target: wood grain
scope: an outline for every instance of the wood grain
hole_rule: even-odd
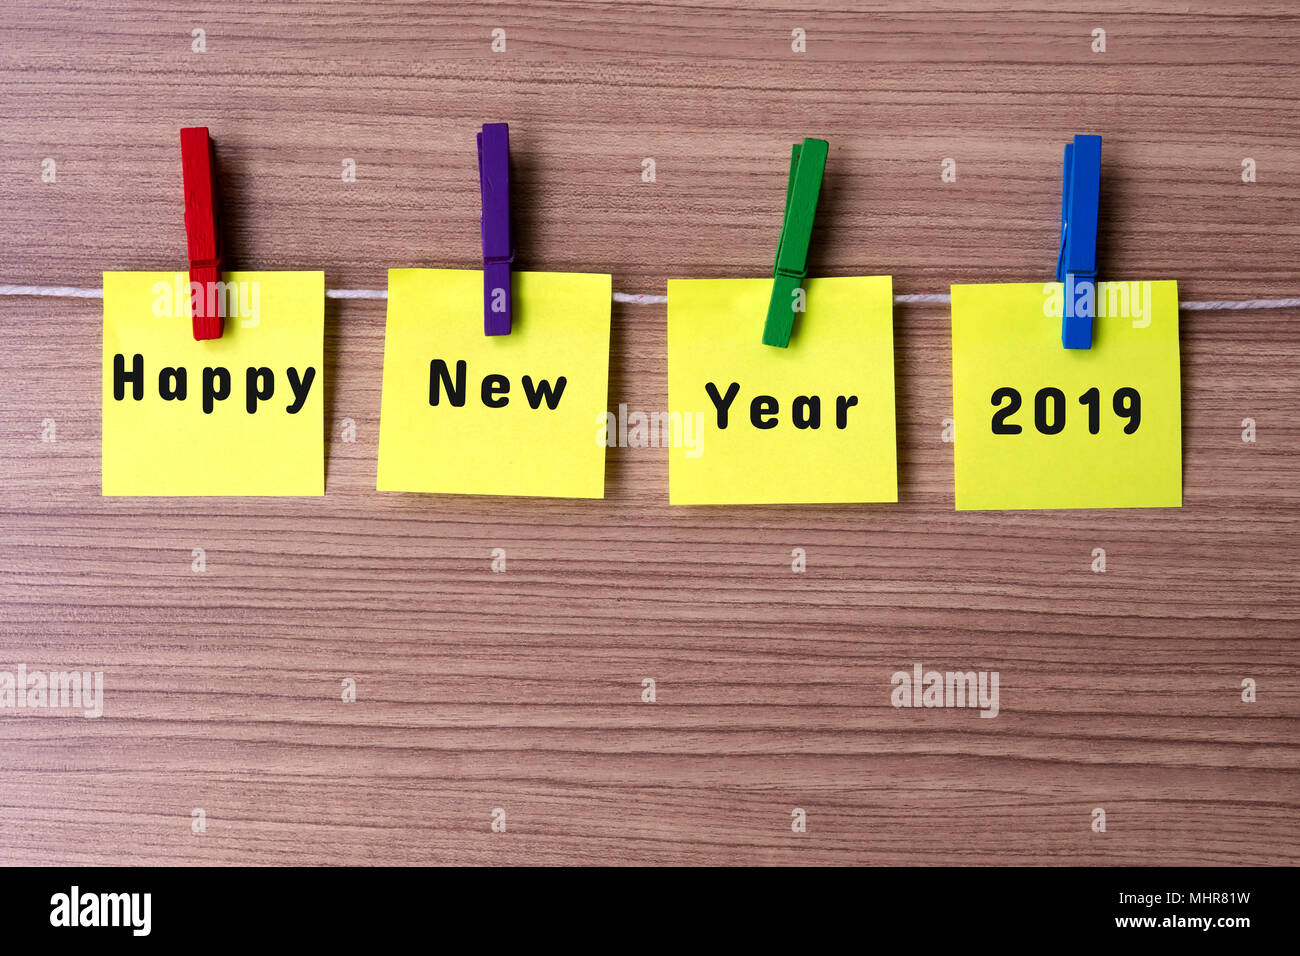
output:
[[[327,303],[327,496],[317,500],[136,500],[99,498],[99,305],[92,301],[0,298],[0,668],[103,669],[105,716],[0,715],[0,861],[11,863],[1299,863],[1300,353],[1296,311],[1183,314],[1185,506],[1180,510],[982,514],[953,512],[947,309],[927,305],[896,309],[900,504],[883,507],[669,509],[664,450],[611,449],[603,503],[378,494],[374,488],[384,310],[381,302]],[[1300,295],[1299,13],[1291,2],[1153,4],[1137,15],[1116,1],[1076,15],[1041,1],[829,4],[795,13],[767,0],[729,9],[698,3],[264,3],[243,11],[160,1],[9,3],[0,48],[0,282],[96,285],[101,270],[176,268],[185,260],[177,128],[208,124],[216,141],[231,267],[324,270],[330,287],[383,288],[388,266],[476,266],[478,202],[473,133],[484,120],[511,122],[518,261],[523,268],[612,272],[615,290],[663,294],[665,277],[763,275],[779,230],[789,142],[814,134],[832,142],[812,261],[820,275],[893,273],[896,292],[943,292],[949,282],[1046,279],[1055,263],[1061,145],[1076,130],[1104,134],[1102,274],[1179,280],[1182,299]],[[610,402],[653,411],[666,405],[664,308],[614,306]],[[889,675],[913,665],[1001,672],[1001,715],[891,709]],[[507,29],[507,52],[488,51],[492,27]],[[1092,808],[1106,808],[1108,833],[1090,832]],[[791,28],[807,30],[807,53],[790,52]],[[490,573],[489,552],[507,550],[508,572]],[[807,549],[808,573],[791,573],[793,547]],[[958,161],[957,183],[939,182],[944,157]],[[790,832],[794,807],[808,811],[808,833]],[[657,680],[657,703],[640,702],[642,678]],[[1240,701],[1242,678],[1258,681],[1258,702]],[[1106,574],[1089,571],[1093,547],[1108,553]],[[1092,28],[1107,30],[1107,52],[1090,52]],[[1258,182],[1241,182],[1242,158],[1257,160]],[[656,158],[657,182],[641,183],[642,158]],[[206,810],[207,833],[191,833],[191,809]],[[193,28],[205,29],[208,53],[190,52]],[[40,181],[43,158],[57,160],[57,183]],[[508,832],[490,832],[495,807],[507,810]],[[1241,441],[1245,417],[1258,421],[1258,443]],[[339,701],[346,677],[357,680],[358,702]],[[342,159],[356,159],[357,182],[340,181]],[[207,572],[190,571],[195,547],[207,549]],[[354,445],[339,440],[343,418],[358,426]]]

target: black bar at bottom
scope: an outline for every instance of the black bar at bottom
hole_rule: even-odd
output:
[[[25,939],[81,944],[111,940],[128,945],[241,942],[337,945],[351,941],[372,946],[411,939],[441,940],[458,950],[519,939],[532,944],[589,943],[612,949],[725,941],[729,948],[750,937],[772,947],[784,941],[817,948],[847,934],[851,942],[983,947],[992,942],[1096,940],[1186,943],[1196,939],[1219,946],[1251,941],[1259,931],[1286,931],[1296,876],[1295,868],[1218,868],[578,869],[337,869],[163,868],[0,868],[0,932],[7,945]]]

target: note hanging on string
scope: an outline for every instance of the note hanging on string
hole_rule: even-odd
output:
[[[897,485],[891,277],[810,278],[802,283],[805,311],[797,312],[788,348],[765,346],[761,339],[773,284],[771,279],[677,280],[668,281],[668,423],[670,498],[672,504],[843,503],[897,501]]]
[[[106,272],[103,277],[104,307],[102,370],[102,493],[106,496],[309,496],[324,494],[324,399],[323,330],[324,277],[322,272],[230,272],[208,288],[190,287],[188,272]],[[190,320],[192,295],[207,295],[225,317],[222,337],[195,342]]]
[[[389,296],[385,342],[377,486],[378,490],[603,499],[605,446],[598,432],[607,410],[611,283],[610,275],[514,272],[512,331],[506,335],[484,335],[483,275],[479,270],[392,269],[389,273]]]
[[[1177,287],[1173,281],[1099,283],[1092,289],[1082,283],[1071,293],[1075,303],[1094,296],[1093,343],[1091,349],[1065,349],[1060,342],[1065,289],[1061,283],[952,286],[952,352],[955,435],[955,497],[958,510],[1177,507],[1181,505],[1181,406]]]

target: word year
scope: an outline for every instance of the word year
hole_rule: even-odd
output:
[[[791,421],[796,429],[819,429],[822,424],[822,398],[816,395],[799,395],[793,399],[790,409]],[[780,402],[776,397],[769,395],[757,395],[749,403],[749,421],[753,427],[763,430],[774,428],[779,424]],[[715,383],[711,381],[705,384],[704,389],[715,408],[718,429],[725,430],[729,423],[729,412],[740,390],[740,383],[732,381],[725,394],[720,393]],[[841,430],[847,427],[849,409],[858,404],[858,397],[853,395],[838,395],[834,404],[834,427]]]

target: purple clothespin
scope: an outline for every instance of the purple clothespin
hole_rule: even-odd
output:
[[[482,209],[481,220],[482,249],[484,264],[484,335],[509,335],[512,323],[511,266],[514,254],[509,215],[509,144],[508,123],[485,123],[477,137]]]

